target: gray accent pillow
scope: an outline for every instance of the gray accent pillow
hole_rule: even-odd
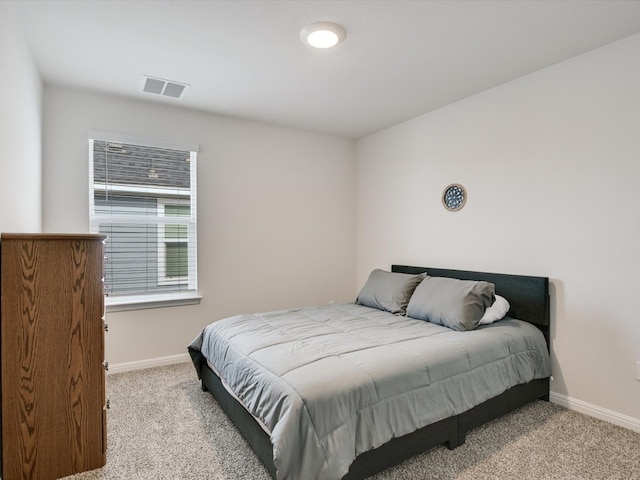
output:
[[[425,278],[426,274],[420,274],[416,275],[386,271],[379,269],[375,269],[370,274],[367,281],[360,292],[356,300],[357,304],[388,311],[395,314],[404,314],[412,294],[418,284]]]
[[[407,316],[445,326],[458,331],[466,331],[476,329],[486,309],[493,303],[495,291],[494,284],[482,281],[461,280],[452,278],[428,276],[414,291],[407,308]]]

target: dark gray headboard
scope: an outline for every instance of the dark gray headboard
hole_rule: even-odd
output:
[[[392,271],[395,272],[416,274],[425,272],[429,275],[454,278],[465,280],[486,281],[495,284],[496,294],[503,296],[509,301],[511,307],[508,315],[513,318],[529,322],[538,326],[548,335],[550,315],[549,278],[545,277],[527,276],[469,271],[400,265],[392,265]]]

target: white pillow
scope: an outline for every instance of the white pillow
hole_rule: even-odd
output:
[[[485,312],[478,325],[483,325],[490,324],[496,321],[500,320],[505,317],[510,308],[510,303],[503,297],[495,294],[495,300],[493,304],[485,310]]]

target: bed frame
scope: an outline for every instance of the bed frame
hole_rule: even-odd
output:
[[[464,443],[468,431],[537,399],[549,400],[549,377],[516,386],[497,396],[461,414],[447,418],[406,435],[393,439],[379,447],[359,455],[354,461],[343,480],[364,479],[438,445],[445,444],[450,450]],[[430,275],[468,280],[481,280],[493,283],[497,293],[508,299],[511,307],[508,315],[535,325],[542,331],[549,347],[550,302],[548,278],[410,266],[392,265],[392,272],[417,274],[425,272]],[[202,381],[202,389],[211,393],[239,430],[274,479],[276,475],[270,438],[243,406],[225,389],[219,378],[208,366],[201,354],[196,351],[190,351],[195,366]]]

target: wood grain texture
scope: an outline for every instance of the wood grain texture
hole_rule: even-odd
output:
[[[3,479],[53,479],[102,466],[106,462],[103,411],[105,400],[104,374],[103,287],[102,277],[103,237],[98,235],[32,236],[3,234],[1,246],[1,284],[2,429]]]

